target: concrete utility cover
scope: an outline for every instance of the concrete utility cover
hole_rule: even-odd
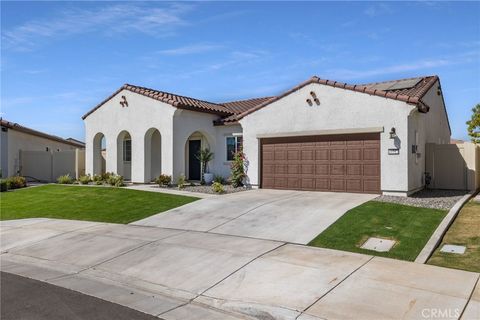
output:
[[[443,252],[459,254],[464,254],[466,249],[466,247],[465,246],[453,245],[444,245],[440,251]]]
[[[362,249],[373,250],[379,252],[387,252],[394,246],[395,242],[394,240],[389,240],[380,238],[370,237],[361,247]]]

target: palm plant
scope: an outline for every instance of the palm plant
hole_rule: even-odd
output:
[[[214,153],[210,151],[209,147],[204,149],[202,149],[196,154],[196,158],[200,161],[201,165],[201,171],[202,169],[201,176],[201,183],[203,184],[205,180],[204,179],[204,174],[208,172],[208,164],[214,157]]]

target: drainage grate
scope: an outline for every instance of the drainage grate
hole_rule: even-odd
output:
[[[360,247],[363,249],[371,250],[379,252],[388,252],[393,247],[396,242],[393,240],[384,239],[380,238],[371,237]]]
[[[466,248],[465,246],[455,245],[450,245],[446,244],[441,248],[440,252],[452,253],[457,254],[464,254],[466,250]]]

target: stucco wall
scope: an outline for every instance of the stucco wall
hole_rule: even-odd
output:
[[[20,150],[29,151],[46,151],[47,146],[51,150],[55,151],[58,150],[62,151],[65,150],[72,150],[76,149],[74,146],[56,141],[47,139],[8,128],[7,135],[8,142],[7,143],[8,165],[8,176],[16,175],[20,168]],[[5,172],[2,175],[7,176]]]
[[[409,166],[409,191],[411,192],[423,188],[424,184],[425,161],[426,151],[425,147],[426,143],[448,144],[450,140],[450,132],[448,124],[448,120],[442,96],[437,94],[439,84],[437,81],[425,95],[422,99],[430,108],[429,112],[425,113],[421,113],[416,110],[412,111],[408,118],[409,130],[408,156]],[[416,154],[412,152],[411,147],[416,144],[419,146]],[[417,133],[418,140],[415,139]]]
[[[252,185],[259,185],[259,136],[280,135],[284,133],[311,134],[315,131],[322,130],[327,134],[330,129],[333,134],[339,132],[335,130],[354,130],[361,131],[365,129],[383,127],[384,131],[380,133],[381,143],[381,189],[385,192],[408,192],[408,116],[415,107],[402,102],[347,90],[340,89],[318,84],[310,84],[291,94],[243,118],[240,122],[243,128],[244,148],[249,164],[248,172],[249,180]],[[309,106],[306,102],[306,98],[311,98],[310,91],[314,91],[319,99],[320,105]],[[388,155],[388,149],[396,146],[400,148],[400,155]],[[398,139],[394,140],[389,138],[389,132],[392,127],[395,127]]]
[[[117,137],[124,129],[130,134],[132,141],[131,177],[133,182],[146,182],[151,179],[145,173],[145,135],[149,129],[154,128],[158,129],[161,135],[161,144],[162,148],[161,161],[162,173],[172,175],[174,163],[172,152],[168,152],[173,149],[173,116],[176,109],[170,105],[129,91],[123,90],[84,120],[86,135],[86,172],[92,174],[93,170],[94,147],[93,140],[97,133],[103,133],[106,140],[106,172],[117,172]],[[119,103],[124,95],[128,102],[128,107],[122,107]]]

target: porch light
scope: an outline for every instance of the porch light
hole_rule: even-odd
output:
[[[393,139],[397,137],[396,133],[396,129],[393,127],[392,127],[389,133],[390,135],[390,139]]]

